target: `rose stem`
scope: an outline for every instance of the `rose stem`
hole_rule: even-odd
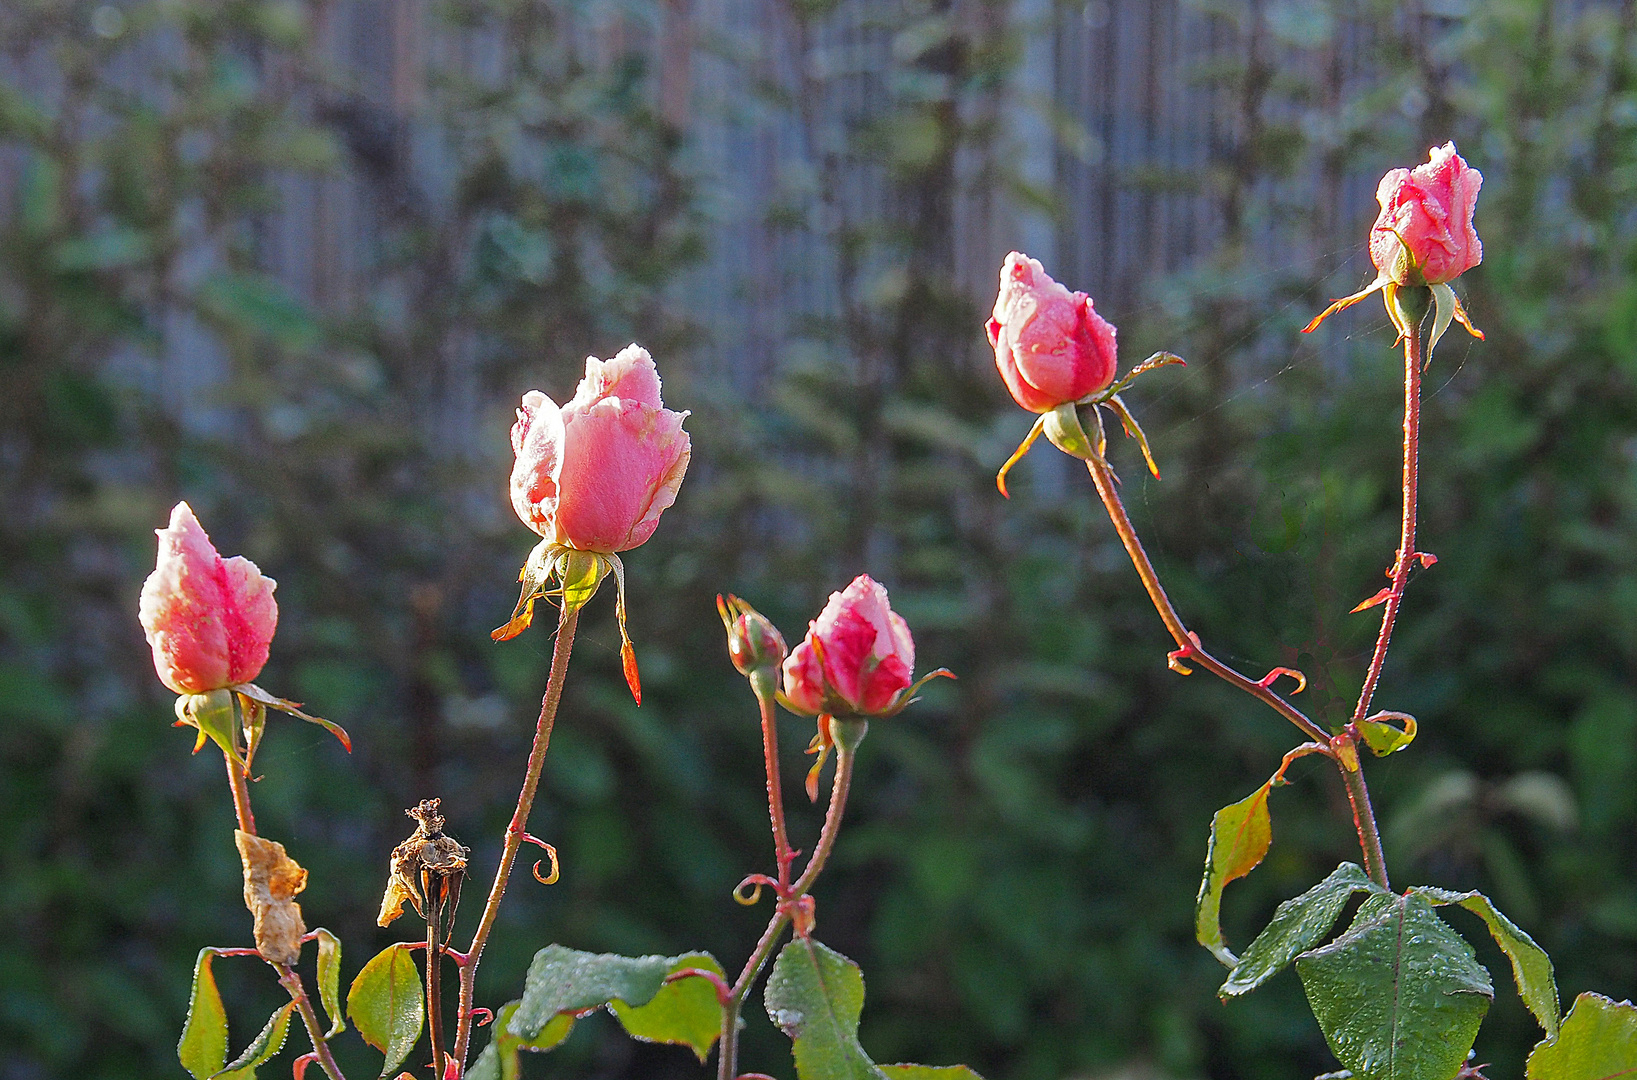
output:
[[[466,953],[468,960],[460,969],[456,1038],[452,1055],[463,1075],[471,1028],[476,975],[480,958],[494,924],[499,905],[507,887],[510,873],[523,840],[562,693],[577,624],[578,608],[565,605],[561,610],[550,670],[522,787],[512,819],[505,832],[502,852],[494,881],[471,945]]]
[[[312,1042],[314,1052],[323,1071],[333,1080],[345,1080],[323,1036],[319,1022],[297,971],[291,965],[273,964],[279,974],[279,983],[284,986],[294,1002]],[[224,757],[239,830],[256,836],[256,827],[252,811],[246,775],[224,750]]]
[[[850,790],[855,751],[838,740],[836,768],[831,797],[819,839],[812,855],[800,878],[792,885],[765,929],[725,1002],[719,1049],[718,1080],[736,1080],[739,1020],[744,1000],[752,984],[791,919],[789,912],[801,897],[805,896],[824,867],[835,843]]]

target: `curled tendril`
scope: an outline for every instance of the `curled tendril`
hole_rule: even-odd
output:
[[[763,886],[769,886],[777,890],[778,882],[766,875],[758,874],[753,874],[748,876],[737,885],[732,893],[733,900],[744,906],[753,906],[759,902]],[[747,887],[751,887],[751,891],[746,892]]]
[[[468,1014],[473,1020],[475,1026],[480,1027],[485,1026],[493,1021],[493,1011],[487,1008],[475,1007]]]
[[[555,884],[560,879],[560,865],[558,855],[553,846],[524,831],[521,836],[524,841],[535,845],[545,851],[551,864],[551,870],[549,875],[542,875],[540,871],[541,861],[537,861],[533,864],[532,873],[536,880],[545,885]]]
[[[1307,687],[1307,681],[1305,675],[1298,670],[1286,667],[1276,667],[1255,684],[1263,689],[1267,689],[1281,676],[1285,676],[1297,682],[1297,687],[1292,693],[1302,693]]]
[[[316,1051],[298,1057],[292,1064],[292,1073],[294,1080],[304,1080],[305,1071],[309,1065],[319,1060],[319,1056]]]

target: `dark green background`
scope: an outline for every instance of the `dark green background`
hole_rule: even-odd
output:
[[[868,569],[914,628],[921,663],[960,673],[865,743],[850,824],[817,893],[820,936],[863,964],[870,991],[861,1038],[877,1061],[968,1062],[994,1080],[1118,1076],[1305,1077],[1334,1067],[1291,975],[1228,1007],[1213,996],[1223,970],[1192,939],[1192,908],[1210,813],[1265,780],[1296,733],[1248,697],[1165,670],[1166,639],[1084,478],[1043,443],[1000,501],[991,477],[1030,421],[1004,397],[982,337],[983,305],[957,289],[951,222],[961,184],[1030,204],[1076,246],[1064,193],[960,165],[969,149],[1005,146],[1004,115],[953,103],[993,103],[1020,62],[1021,34],[1003,3],[949,26],[937,2],[881,6],[891,28],[941,27],[938,47],[884,60],[893,76],[933,76],[950,94],[882,96],[876,112],[828,133],[835,168],[874,161],[891,199],[874,211],[822,212],[828,174],[776,224],[835,244],[836,316],[804,322],[762,371],[722,355],[708,305],[681,303],[676,287],[714,249],[710,177],[688,167],[688,141],[656,112],[640,58],[584,65],[564,43],[572,6],[458,0],[435,16],[500,32],[528,58],[515,81],[438,84],[424,115],[448,140],[449,200],[399,207],[371,259],[396,302],[314,311],[263,273],[257,224],[277,202],[269,172],[353,175],[379,166],[356,110],[304,111],[260,80],[276,58],[299,87],[323,85],[299,6],[254,0],[128,6],[117,38],[91,4],[9,3],[0,30],[10,56],[41,49],[64,76],[50,94],[13,75],[0,82],[0,137],[21,179],[0,228],[0,1078],[171,1076],[195,950],[249,941],[220,763],[177,729],[135,623],[136,596],[169,505],[189,498],[224,553],[245,553],[280,582],[281,628],[261,684],[349,727],[350,758],[319,730],[275,716],[257,763],[260,824],[313,872],[303,911],[344,939],[347,975],[389,939],[372,924],[403,806],[437,794],[484,880],[512,803],[550,651],[546,629],[494,646],[531,539],[504,504],[509,409],[524,388],[567,398],[584,357],[640,339],[658,356],[670,405],[693,410],[694,465],[654,540],[626,557],[646,704],[636,710],[621,685],[611,596],[588,610],[533,827],[563,853],[561,884],[515,883],[482,971],[480,1002],[501,1004],[540,945],[671,954],[704,947],[736,969],[762,924],[727,892],[768,860],[754,703],[726,660],[713,594],[738,592],[796,637],[830,591]],[[1245,104],[1201,167],[1125,175],[1128,187],[1183,185],[1223,209],[1223,241],[1179,273],[1149,276],[1113,307],[1126,363],[1162,346],[1188,358],[1131,391],[1166,474],[1154,483],[1123,439],[1112,449],[1131,509],[1180,609],[1220,655],[1244,668],[1303,667],[1310,713],[1336,722],[1359,681],[1376,617],[1344,613],[1379,586],[1396,538],[1399,358],[1373,302],[1305,340],[1296,331],[1324,302],[1364,281],[1368,208],[1343,221],[1290,202],[1288,182],[1319,170],[1371,180],[1451,136],[1486,177],[1478,218],[1486,260],[1459,283],[1487,342],[1447,337],[1427,377],[1422,544],[1441,561],[1414,582],[1378,702],[1420,718],[1418,743],[1370,770],[1395,882],[1483,888],[1554,955],[1563,994],[1637,992],[1637,532],[1637,123],[1632,4],[1391,4],[1307,4],[1357,30],[1376,82],[1339,106],[1303,80],[1298,46],[1265,37],[1286,5],[1220,3],[1204,13],[1231,44],[1220,66],[1188,73]],[[1357,854],[1338,781],[1309,760],[1275,796],[1272,854],[1225,902],[1229,941],[1242,945],[1278,903]],[[700,1075],[685,1050],[637,1046],[591,1020],[532,1075],[631,1077]],[[163,311],[188,311],[223,342],[229,370],[199,418],[166,394]],[[1537,1035],[1479,923],[1455,912],[1500,988],[1477,1048],[1509,1080]],[[460,334],[480,344],[478,424],[456,446],[440,436],[441,357]],[[239,1046],[280,996],[264,969],[218,961]],[[127,88],[132,43],[168,41],[174,95],[159,103]],[[818,819],[798,796],[808,723],[783,720],[795,838],[810,846]],[[743,1065],[789,1078],[787,1043],[751,1008]],[[788,17],[821,34],[838,10],[799,2]],[[219,255],[202,273],[177,268],[202,233]],[[348,1037],[342,1060],[358,1076],[377,1060]],[[801,110],[772,88],[765,107]]]

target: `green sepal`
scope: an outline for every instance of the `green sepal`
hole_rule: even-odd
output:
[[[1435,347],[1452,322],[1458,302],[1451,286],[1447,282],[1430,286],[1435,305],[1435,314],[1433,326],[1429,336],[1424,367],[1430,366]]]
[[[1296,967],[1313,1013],[1335,1056],[1359,1080],[1451,1080],[1465,1061],[1493,997],[1493,985],[1470,946],[1438,917],[1426,896],[1410,894],[1368,896],[1348,930],[1330,944],[1297,957]]]
[[[1348,901],[1359,891],[1387,895],[1358,865],[1345,861],[1322,881],[1298,896],[1279,904],[1269,923],[1244,951],[1232,973],[1217,992],[1224,1000],[1248,993],[1266,982],[1302,953],[1314,947],[1330,932]]]
[[[346,1030],[339,994],[339,983],[341,967],[341,942],[335,934],[323,927],[315,931],[317,946],[317,974],[320,997],[325,1010],[332,1022],[332,1027],[324,1036],[326,1041]]]
[[[554,569],[560,585],[562,604],[565,610],[571,611],[580,609],[593,598],[605,576],[610,572],[611,568],[607,557],[594,552],[571,549],[564,549],[557,559]]]
[[[228,1043],[227,1020],[223,1003],[212,969],[212,962],[218,951],[208,947],[200,950],[194,968],[187,1018],[177,1048],[179,1062],[197,1080],[206,1080],[221,1070],[225,1062]]]
[[[1234,968],[1239,961],[1227,947],[1220,926],[1221,893],[1227,884],[1249,873],[1263,860],[1271,844],[1271,818],[1267,804],[1272,782],[1268,781],[1246,798],[1219,810],[1213,817],[1206,856],[1204,874],[1196,901],[1196,939],[1227,967]]]
[[[201,734],[217,744],[242,772],[247,766],[237,744],[233,694],[224,688],[204,693],[184,696],[178,703],[178,714],[184,722],[196,727]],[[195,753],[200,748],[196,744]]]
[[[235,684],[231,689],[243,697],[294,716],[309,723],[322,727],[337,739],[349,754],[352,749],[350,736],[340,725],[328,720],[305,713],[301,707],[301,703],[281,698],[271,694],[253,683]]]
[[[1544,1040],[1535,1047],[1526,1062],[1526,1080],[1605,1080],[1637,1072],[1637,1009],[1629,1001],[1617,1003],[1601,995],[1587,992],[1578,996],[1568,1014],[1564,1017],[1556,1037]]]
[[[1541,1025],[1549,1040],[1559,1032],[1560,1006],[1552,962],[1546,952],[1526,933],[1496,908],[1488,897],[1476,891],[1456,892],[1435,887],[1417,886],[1409,891],[1427,897],[1436,905],[1457,905],[1479,916],[1485,923],[1496,943],[1508,957],[1521,998]]]
[[[1403,749],[1413,742],[1417,733],[1417,724],[1413,717],[1400,712],[1381,712],[1363,720],[1357,721],[1355,725],[1367,748],[1377,757],[1384,757]],[[1403,726],[1398,728],[1387,720],[1398,720]]]
[[[386,1056],[381,1075],[386,1076],[399,1066],[413,1049],[420,1036],[425,1018],[424,994],[418,969],[407,947],[400,943],[389,946],[366,963],[349,988],[346,1010],[361,1038]]]
[[[257,1068],[279,1052],[282,1048],[288,1033],[290,1017],[295,1008],[295,1002],[291,1001],[276,1011],[253,1041],[239,1057],[212,1076],[210,1080],[254,1080]]]
[[[1111,394],[1107,403],[1120,419],[1124,430],[1127,436],[1137,441],[1148,468],[1157,481],[1162,478],[1146,435],[1134,415],[1117,394]]]
[[[1043,415],[1043,432],[1053,445],[1065,453],[1082,460],[1091,460],[1101,456],[1084,429],[1076,405],[1070,403],[1058,406]]]

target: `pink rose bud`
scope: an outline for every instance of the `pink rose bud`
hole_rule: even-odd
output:
[[[806,712],[869,716],[889,714],[912,682],[914,644],[906,622],[890,608],[887,590],[867,575],[860,575],[842,592],[833,593],[819,617],[811,623],[807,635],[783,663],[785,697],[795,709]]]
[[[787,645],[777,628],[764,616],[744,601],[730,594],[726,599],[718,594],[717,605],[726,629],[730,660],[741,674],[749,676],[759,669],[767,669],[771,675],[789,655]]]
[[[1379,183],[1377,198],[1382,210],[1370,233],[1370,255],[1382,278],[1406,286],[1434,285],[1449,281],[1482,261],[1482,247],[1473,225],[1475,206],[1483,178],[1479,171],[1468,166],[1451,142],[1429,151],[1429,161],[1411,170],[1402,168],[1390,170]]]
[[[575,397],[561,408],[537,390],[524,394],[511,435],[516,459],[510,482],[512,505],[523,522],[545,539],[577,550],[611,553],[634,548],[651,538],[662,512],[673,504],[690,457],[690,439],[681,424],[688,413],[668,410],[662,406],[660,380],[649,352],[633,343],[608,362],[589,357]]]
[[[242,557],[221,558],[186,501],[174,507],[168,528],[157,530],[159,541],[157,567],[145,582],[140,596],[139,613],[161,682],[178,694],[197,694],[252,682],[265,664],[278,619],[273,580],[262,575],[254,563]]]
[[[1091,300],[1084,292],[1072,292],[1046,274],[1040,262],[1015,251],[1009,254],[1001,271],[999,293],[987,329],[1002,379],[1018,404],[1031,412],[1044,413],[1102,390],[1112,382],[1116,369],[1116,328],[1096,313]]]

